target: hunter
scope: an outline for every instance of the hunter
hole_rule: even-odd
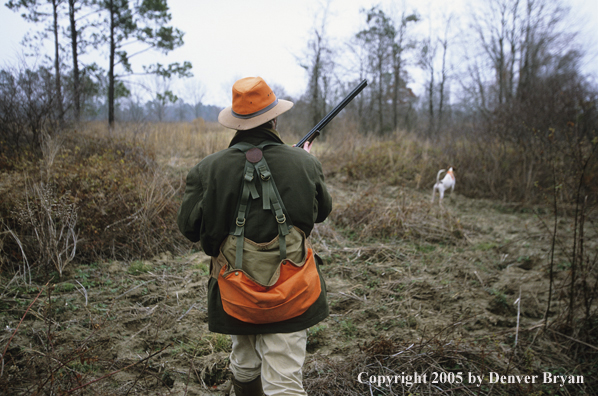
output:
[[[210,331],[230,335],[232,340],[230,365],[233,376],[233,388],[235,396],[272,395],[306,395],[302,382],[302,368],[306,355],[307,329],[325,319],[329,314],[324,280],[320,272],[321,259],[312,251],[308,238],[315,224],[324,221],[332,210],[332,200],[325,186],[321,163],[310,153],[309,143],[302,149],[284,144],[277,129],[277,117],[292,108],[292,102],[278,98],[261,77],[249,77],[236,81],[232,88],[232,106],[223,109],[218,119],[223,126],[237,131],[228,148],[206,157],[188,172],[183,200],[178,213],[178,225],[181,232],[192,242],[200,241],[203,251],[211,257],[208,291],[208,319]]]

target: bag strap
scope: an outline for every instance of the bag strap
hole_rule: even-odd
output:
[[[255,172],[259,176],[262,189],[263,210],[270,210],[274,215],[278,224],[280,259],[283,260],[286,258],[286,235],[288,235],[292,226],[291,222],[285,214],[286,210],[274,181],[271,173],[262,151],[267,146],[275,146],[283,144],[278,142],[266,141],[257,146],[242,142],[236,144],[230,147],[245,152],[246,160],[244,171],[242,190],[238,205],[237,215],[235,219],[235,225],[232,234],[237,237],[235,266],[236,269],[242,269],[242,264],[244,237],[244,228],[251,201],[250,202],[249,197],[256,200],[259,196],[256,186],[256,181]]]

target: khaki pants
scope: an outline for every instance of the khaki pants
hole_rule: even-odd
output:
[[[266,395],[289,395],[306,396],[302,383],[302,368],[306,355],[307,329],[297,332],[284,334],[280,333],[274,334],[248,335],[232,335],[232,352],[230,356],[230,366],[234,376],[238,381],[249,382],[261,375],[263,389]]]

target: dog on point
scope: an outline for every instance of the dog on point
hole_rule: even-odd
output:
[[[444,197],[445,190],[451,189],[451,195],[454,191],[455,183],[454,169],[451,166],[442,180],[440,180],[441,173],[445,172],[445,169],[441,169],[437,174],[437,180],[433,187],[432,200],[434,204],[435,194],[437,190],[439,194],[439,204],[443,205],[441,204]]]

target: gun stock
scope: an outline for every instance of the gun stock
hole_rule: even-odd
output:
[[[322,130],[333,118],[337,116],[339,112],[351,102],[367,85],[367,80],[364,79],[360,84],[356,87],[333,109],[315,126],[294,146],[302,148],[306,142],[312,142],[318,136],[319,136]]]

